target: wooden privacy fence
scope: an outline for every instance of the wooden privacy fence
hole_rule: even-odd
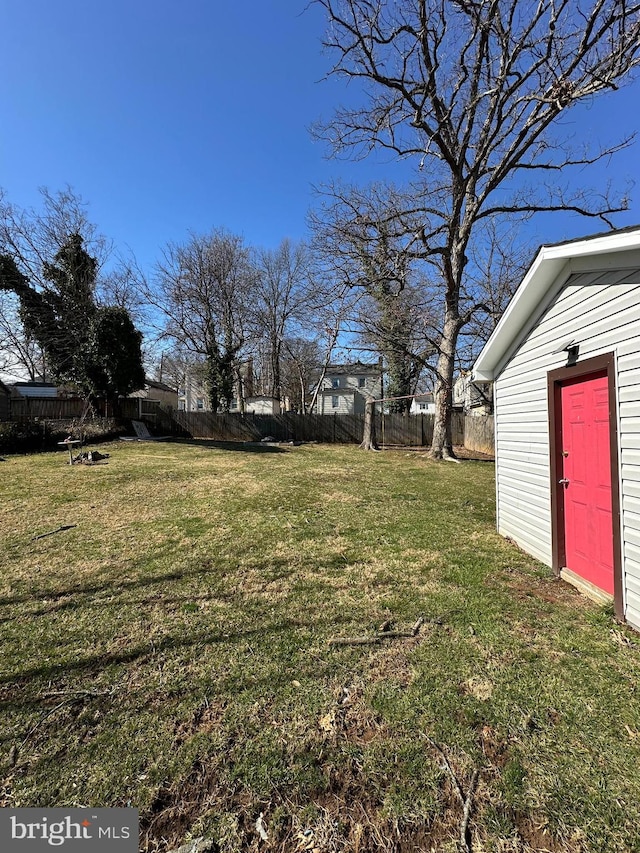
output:
[[[87,415],[86,402],[80,398],[36,397],[24,397],[20,398],[10,398],[9,403],[10,420],[21,422],[37,419],[42,420],[70,420]],[[93,404],[94,414],[99,417],[113,417],[127,419],[149,419],[153,421],[157,416],[160,404],[156,401],[134,398],[125,398],[114,403],[98,400]]]
[[[495,446],[494,433],[494,418],[492,414],[488,416],[467,416],[464,420],[464,430],[463,443],[466,448],[474,451],[493,455]]]
[[[315,441],[325,443],[360,443],[363,437],[364,415],[335,414],[331,415],[301,414],[286,412],[277,415],[257,414],[215,414],[211,412],[185,412],[166,408],[156,401],[139,398],[128,398],[106,405],[100,400],[94,407],[96,416],[145,420],[157,433],[223,441],[258,441],[270,437],[277,441]],[[424,414],[408,416],[376,413],[376,432],[378,443],[386,445],[411,446],[430,446],[433,437],[434,415]],[[86,416],[84,400],[76,398],[46,398],[26,397],[21,399],[11,398],[10,419],[14,421],[51,420],[73,420]],[[471,417],[455,411],[452,417],[452,436],[454,445],[462,445],[472,450],[493,454],[493,416]]]
[[[360,443],[363,435],[364,415],[335,414],[331,415],[314,415],[285,412],[278,415],[238,414],[216,414],[208,412],[195,412],[173,411],[171,415],[177,426],[195,438],[226,440],[258,441],[270,437],[277,441],[316,441],[326,443]],[[376,430],[378,442],[386,445],[419,446],[429,445],[432,441],[434,416],[428,414],[405,416],[398,414],[382,414],[376,413]],[[452,424],[454,444],[462,445],[465,437],[465,416],[454,412]]]

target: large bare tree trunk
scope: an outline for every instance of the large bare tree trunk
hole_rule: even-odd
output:
[[[365,417],[363,435],[363,439],[359,447],[360,449],[378,451],[379,447],[376,440],[375,421],[375,401],[372,397],[366,400],[365,409]]]
[[[435,396],[435,413],[434,430],[430,456],[435,459],[443,459],[451,461],[457,461],[453,448],[452,438],[451,419],[453,404],[453,383],[454,363],[456,347],[459,330],[459,322],[456,317],[448,316],[445,321],[437,364]]]

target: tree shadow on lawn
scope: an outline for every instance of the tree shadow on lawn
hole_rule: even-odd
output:
[[[133,580],[109,580],[102,583],[96,583],[59,590],[32,590],[26,594],[0,599],[0,606],[8,606],[30,602],[34,603],[41,599],[45,599],[54,603],[24,615],[31,616],[47,615],[55,610],[78,606],[78,601],[65,602],[57,606],[55,602],[71,596],[93,595],[110,590],[116,592],[129,589],[133,589],[166,582],[185,579],[211,573],[215,568],[211,560],[204,560],[200,567],[172,571],[161,574],[155,574],[145,577],[140,577]],[[0,623],[10,621],[13,617],[0,618]],[[149,556],[145,555],[144,562],[148,562]]]
[[[47,615],[53,612],[70,609],[86,605],[84,601],[77,599],[81,596],[94,596],[104,592],[116,593],[190,579],[212,574],[226,573],[225,567],[215,563],[212,559],[205,558],[196,566],[172,570],[158,574],[154,573],[128,580],[110,579],[81,586],[77,585],[62,589],[31,589],[28,593],[0,599],[0,607],[8,607],[27,603],[38,604],[45,600],[47,604],[22,615],[27,618]],[[275,570],[289,574],[297,571],[297,566],[291,566],[288,560],[272,557],[263,565],[251,566],[257,570]],[[344,558],[340,555],[328,556],[317,563],[316,570],[332,570],[344,567]],[[135,571],[137,563],[148,563],[151,558],[148,552],[129,567],[129,571]],[[223,600],[234,597],[234,593],[220,594],[211,593],[208,597]],[[15,620],[15,616],[0,617],[0,624]],[[155,550],[160,557],[163,552],[163,546],[158,546]],[[97,601],[96,606],[102,606],[103,602]],[[60,599],[70,599],[61,602]]]
[[[139,644],[119,654],[109,653],[84,657],[75,661],[37,666],[0,676],[0,685],[12,685],[20,690],[19,683],[24,682],[21,689],[26,689],[31,679],[45,676],[52,679],[58,678],[68,672],[88,671],[92,674],[99,670],[112,665],[132,663],[138,659],[155,655],[159,652],[184,647],[222,642],[233,643],[255,634],[277,633],[294,628],[309,628],[315,624],[313,618],[306,620],[291,618],[266,628],[262,627],[231,633],[211,631],[200,631],[186,637],[166,637],[156,642]],[[222,568],[205,559],[199,567],[173,571],[128,581],[107,582],[51,593],[47,597],[59,599],[68,595],[70,600],[53,604],[20,615],[20,619],[27,623],[34,617],[46,616],[54,612],[91,607],[102,608],[106,603],[101,600],[92,600],[85,597],[108,591],[115,593],[150,587],[160,590],[152,595],[154,604],[161,602],[165,605],[183,605],[205,600],[232,601],[240,596],[237,591],[212,591],[207,594],[194,594],[194,590],[186,590],[184,596],[177,594],[175,589],[163,595],[165,584],[219,573]],[[297,567],[291,567],[287,561],[275,558],[264,565],[253,567],[258,571],[296,573]],[[329,571],[343,565],[341,557],[337,555],[326,559],[316,567],[318,571]],[[329,623],[334,626],[344,623],[347,617],[334,614]],[[33,595],[8,600],[0,603],[13,604],[31,600]],[[134,602],[141,609],[148,601]],[[5,703],[0,703],[0,707],[6,707]],[[0,621],[11,621],[7,618]]]
[[[290,448],[295,445],[288,442],[283,442],[284,447],[276,443],[263,443],[259,441],[248,441],[242,440],[232,441],[228,441],[209,439],[187,438],[176,438],[171,440],[172,444],[188,445],[213,450],[217,450],[236,451],[250,453],[274,453],[279,454],[289,452]]]
[[[137,644],[124,651],[89,655],[75,660],[58,663],[49,663],[1,676],[0,680],[5,698],[0,703],[0,711],[23,709],[28,706],[37,707],[47,703],[47,697],[23,695],[37,688],[33,679],[42,679],[50,689],[55,683],[68,677],[81,684],[88,683],[106,668],[134,664],[142,665],[146,660],[154,659],[160,654],[195,647],[202,648],[222,643],[235,645],[255,636],[263,638],[267,635],[278,635],[296,630],[314,628],[313,619],[306,621],[296,618],[285,618],[266,626],[246,627],[233,632],[224,632],[219,630],[203,629],[185,636],[184,632]],[[347,621],[347,617],[335,616],[331,623],[334,627]],[[273,686],[273,675],[265,674],[265,682]],[[250,682],[253,689],[260,681]],[[0,735],[0,742],[5,739]]]

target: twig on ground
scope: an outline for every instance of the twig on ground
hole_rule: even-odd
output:
[[[443,762],[444,768],[448,773],[450,777],[457,796],[463,808],[463,812],[460,824],[459,846],[462,853],[472,853],[471,839],[469,833],[469,823],[473,806],[473,802],[480,776],[480,772],[477,768],[473,770],[467,791],[465,796],[462,786],[453,769],[443,748],[435,741],[426,734],[426,739],[429,743],[439,754]]]
[[[21,742],[19,748],[22,749],[31,737],[46,720],[66,705],[73,704],[83,700],[88,697],[92,698],[112,695],[114,691],[104,691],[77,690],[73,691],[52,691],[42,695],[41,698],[48,698],[56,696],[64,696],[65,698],[49,711],[42,715],[27,733]]]
[[[71,524],[69,525],[63,525],[49,532],[34,536],[31,539],[31,541],[42,539],[60,532],[65,531],[77,527],[77,524]]]
[[[75,697],[80,698],[94,698],[98,697],[111,696],[116,692],[114,689],[99,691],[80,689],[74,690],[50,691],[40,694],[40,698],[45,699],[55,697],[64,697],[71,698]]]
[[[465,802],[465,797],[460,783],[450,763],[446,754],[440,745],[429,736],[425,735],[426,739],[429,743],[439,754],[450,777],[459,800],[464,807]]]
[[[370,636],[350,637],[340,637],[332,638],[328,641],[330,646],[359,645],[373,645],[380,644],[383,640],[402,639],[410,639],[416,637],[425,621],[424,617],[420,616],[410,631],[397,631],[385,630],[385,627],[391,623],[388,621],[382,624],[379,633]]]
[[[474,769],[467,792],[464,804],[463,815],[460,827],[460,845],[464,853],[472,853],[471,840],[468,827],[471,813],[473,806],[473,799],[478,783],[480,773],[478,769]]]
[[[59,703],[53,708],[45,714],[41,716],[38,720],[27,733],[21,742],[20,748],[23,748],[30,738],[45,721],[63,707],[68,704],[73,704],[81,700],[84,697],[77,696],[72,697],[68,697]]]

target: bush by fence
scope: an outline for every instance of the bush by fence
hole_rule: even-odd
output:
[[[28,453],[61,449],[58,444],[70,434],[80,438],[80,433],[91,443],[115,439],[124,431],[122,423],[110,418],[96,418],[79,425],[77,419],[0,422],[0,453]]]

